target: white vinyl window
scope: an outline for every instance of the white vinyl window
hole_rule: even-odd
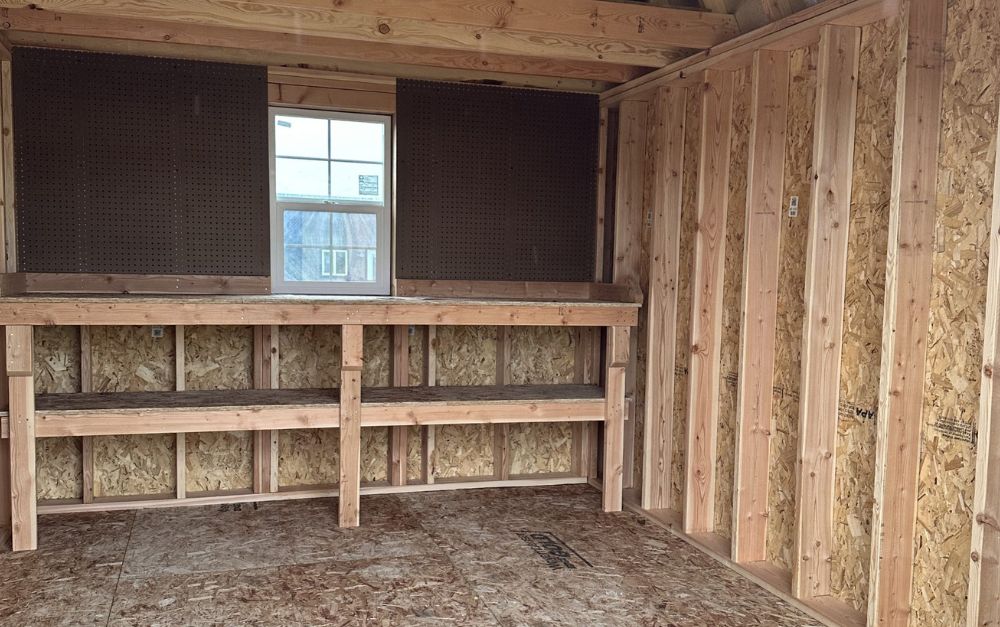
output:
[[[270,115],[272,274],[273,293],[389,295],[390,267],[390,208],[391,120],[388,116],[277,108],[272,108]]]

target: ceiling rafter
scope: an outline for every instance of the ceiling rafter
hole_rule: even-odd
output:
[[[182,25],[223,27],[352,41],[445,49],[658,68],[684,55],[687,49],[707,48],[735,35],[735,21],[729,16],[696,11],[614,3],[600,0],[442,0],[419,2],[396,0],[276,0],[256,2],[224,0],[145,0],[139,3],[128,0],[37,0],[33,2],[2,0],[0,7],[52,11],[67,15],[144,20]]]

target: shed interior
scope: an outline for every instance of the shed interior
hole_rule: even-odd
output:
[[[56,622],[56,604],[79,593],[50,583],[70,576],[53,562],[115,561],[120,582],[64,622],[195,622],[214,615],[182,598],[183,613],[153,610],[171,576],[213,573],[195,592],[318,585],[326,592],[271,607],[241,593],[208,596],[226,621],[461,621],[465,623],[985,625],[1000,623],[1000,462],[992,437],[1000,404],[991,380],[1000,352],[1000,175],[996,160],[1000,104],[1000,5],[991,0],[549,0],[420,2],[0,0],[1,325],[5,330],[0,423],[0,512],[12,582],[0,596],[0,623]],[[593,575],[621,584],[599,605]],[[314,544],[316,560],[291,551],[297,534]],[[169,546],[173,529],[203,563]],[[357,577],[378,597],[351,596]],[[251,558],[243,543],[276,545]]]

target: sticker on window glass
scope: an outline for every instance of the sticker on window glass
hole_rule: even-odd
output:
[[[376,175],[359,175],[359,195],[366,196],[378,196],[379,192],[379,177]]]

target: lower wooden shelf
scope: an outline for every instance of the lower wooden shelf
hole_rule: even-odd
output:
[[[93,393],[38,395],[35,401],[36,437],[90,436],[318,428],[332,428],[340,426],[339,390],[335,389],[253,390]],[[454,386],[367,388],[362,389],[361,422],[363,427],[420,425],[603,421],[606,412],[603,388],[591,385],[532,385],[528,386]],[[8,437],[8,419],[4,415],[0,429],[3,437]]]

